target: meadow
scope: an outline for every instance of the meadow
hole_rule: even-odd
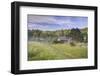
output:
[[[81,59],[88,58],[88,53],[87,46],[84,42],[83,44],[81,43],[76,43],[75,46],[73,46],[67,43],[62,43],[64,44],[59,43],[55,44],[50,43],[46,43],[31,41],[29,41],[28,44],[28,59],[29,61],[38,60],[51,60],[66,59]]]

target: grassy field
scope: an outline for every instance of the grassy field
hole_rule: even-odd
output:
[[[28,59],[29,61],[36,60],[50,60],[65,59],[78,59],[87,58],[88,56],[87,57],[88,54],[86,45],[82,46],[80,46],[77,42],[77,45],[76,46],[72,46],[69,44],[68,43],[64,44],[58,43],[60,44],[50,44],[46,43],[32,42],[28,42]]]

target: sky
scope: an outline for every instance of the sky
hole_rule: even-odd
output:
[[[88,17],[74,16],[60,16],[46,15],[35,15],[29,14],[27,18],[27,22],[28,28],[29,30],[36,29],[44,31],[52,31],[66,29],[79,28],[80,29],[84,28],[88,26]]]

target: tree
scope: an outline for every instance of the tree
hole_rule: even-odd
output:
[[[85,33],[82,33],[85,44],[86,43],[88,42],[88,36],[87,32],[83,32]]]
[[[81,42],[83,41],[83,37],[81,32],[78,28],[74,29],[75,28],[71,29],[70,33],[69,34],[70,37],[72,37],[72,41],[73,40]]]
[[[29,38],[33,36],[32,31],[30,30],[28,30],[28,36]]]

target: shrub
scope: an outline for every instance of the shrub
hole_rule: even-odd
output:
[[[71,47],[72,46],[76,46],[75,42],[70,42]]]
[[[64,43],[64,41],[59,41],[55,40],[55,41],[52,42],[54,43]]]

